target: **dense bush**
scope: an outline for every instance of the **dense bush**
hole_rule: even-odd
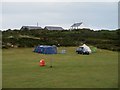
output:
[[[65,30],[59,31],[55,30],[51,31],[52,30],[47,30],[41,29],[43,30],[7,30],[2,32],[3,41],[6,46],[8,42],[14,45],[18,45],[20,47],[33,47],[39,45],[56,45],[60,44],[60,46],[78,46],[82,44],[83,43],[89,44],[95,46],[99,48],[111,50],[115,51],[119,51],[120,50],[119,45],[120,41],[119,36],[120,38],[120,30],[113,30],[111,31],[107,30],[103,30],[95,31],[88,29],[80,29],[69,31],[70,30]]]

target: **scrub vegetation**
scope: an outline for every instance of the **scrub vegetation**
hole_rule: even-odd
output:
[[[33,47],[39,45],[48,45],[65,46],[78,46],[83,44],[84,43],[88,45],[88,44],[96,47],[101,49],[105,49],[115,51],[120,51],[119,42],[120,32],[119,28],[118,30],[111,30],[113,31],[107,30],[102,30],[96,31],[88,29],[78,29],[70,31],[71,30],[43,30],[45,29],[37,30],[26,30],[28,29],[20,30],[12,30],[8,29],[10,30],[2,31],[3,44],[3,48],[8,48],[12,46],[13,47]]]

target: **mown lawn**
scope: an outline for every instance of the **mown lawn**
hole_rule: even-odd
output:
[[[2,55],[3,59],[2,60],[3,75],[2,79],[2,84],[3,88],[117,88],[118,86],[118,54],[119,53],[110,51],[98,49],[96,53],[93,53],[89,55],[79,55],[75,53],[75,51],[76,47],[59,47],[59,52],[63,49],[67,50],[66,54],[46,55],[44,55],[32,52],[33,48],[28,48],[8,49],[4,49]],[[39,62],[42,58],[46,60],[46,65],[45,67],[41,67],[39,66]],[[53,60],[53,68],[50,68],[50,60]]]
[[[0,89],[2,89],[2,49],[0,49]]]

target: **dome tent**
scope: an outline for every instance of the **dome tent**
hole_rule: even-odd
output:
[[[91,51],[90,47],[89,47],[85,44],[81,45],[83,46],[79,46],[84,48],[84,51],[86,51],[90,53],[91,53]]]
[[[86,45],[84,43],[81,47],[80,45],[79,48],[77,48],[76,52],[79,54],[85,54],[89,55],[91,53],[91,49]]]
[[[55,46],[47,46],[42,45],[35,47],[34,52],[44,54],[57,54],[57,47]]]
[[[98,52],[97,51],[97,47],[91,46],[90,49],[91,47],[91,52],[94,53]]]

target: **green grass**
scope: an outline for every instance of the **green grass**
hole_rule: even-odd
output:
[[[59,53],[62,49],[66,49],[66,54],[46,55],[39,54],[32,52],[32,48],[5,49],[3,51],[3,59],[2,63],[3,67],[3,75],[2,80],[3,78],[2,84],[3,88],[117,88],[118,86],[118,54],[119,53],[105,50],[100,50],[98,49],[96,53],[93,53],[89,55],[80,55],[75,53],[75,51],[76,47],[59,47]],[[39,62],[41,58],[45,59],[46,65],[45,67],[41,67],[39,66]],[[53,68],[50,68],[50,60],[53,60]]]
[[[2,89],[2,49],[0,49],[0,89]]]

